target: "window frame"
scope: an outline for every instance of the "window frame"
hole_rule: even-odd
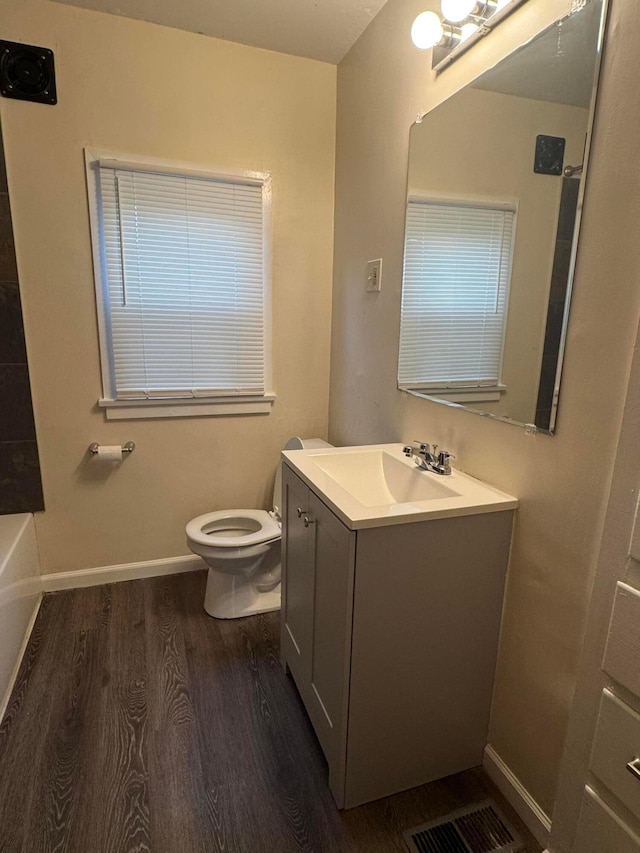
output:
[[[97,402],[109,420],[257,414],[268,414],[276,397],[272,383],[272,284],[271,280],[272,226],[272,176],[268,172],[210,169],[183,162],[119,153],[101,149],[85,148],[84,152],[99,342],[102,382],[102,395]],[[117,398],[108,301],[108,287],[102,233],[99,181],[99,163],[111,160],[123,168],[146,170],[169,174],[259,185],[262,189],[264,333],[264,393],[258,394],[202,396],[169,396],[165,398]]]
[[[447,382],[427,382],[401,383],[398,376],[397,385],[398,389],[416,396],[440,399],[448,403],[465,404],[475,402],[488,402],[499,401],[508,388],[502,379],[507,327],[516,243],[517,228],[520,199],[477,195],[472,196],[421,190],[408,187],[405,211],[405,230],[403,240],[403,267],[407,227],[409,203],[445,204],[488,209],[498,209],[513,212],[513,220],[508,275],[506,284],[501,346],[497,382],[493,384],[465,384],[454,380]],[[402,306],[399,321],[398,367],[397,375],[400,368],[400,340],[402,332]]]

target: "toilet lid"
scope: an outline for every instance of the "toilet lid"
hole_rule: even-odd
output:
[[[268,542],[280,538],[281,530],[279,523],[266,510],[234,509],[214,512],[196,517],[186,525],[186,537],[199,544],[225,548],[235,548]]]

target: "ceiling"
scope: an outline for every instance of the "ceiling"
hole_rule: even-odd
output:
[[[597,57],[596,49],[602,6],[601,0],[593,0],[577,12],[555,24],[481,76],[474,84],[476,88],[524,97],[588,108],[593,90],[595,65]]]
[[[65,4],[145,21],[267,49],[337,64],[341,60],[387,0],[177,0],[73,0],[54,0]]]

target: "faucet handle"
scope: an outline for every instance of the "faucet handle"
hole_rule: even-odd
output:
[[[415,440],[411,445],[405,445],[403,448],[403,452],[406,456],[410,457],[416,453],[422,454],[429,451],[429,446],[427,443]]]
[[[438,467],[441,469],[441,473],[450,474],[451,472],[450,459],[454,459],[456,458],[453,454],[446,450],[442,450],[438,455],[437,460]]]

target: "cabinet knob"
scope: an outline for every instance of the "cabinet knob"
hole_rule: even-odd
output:
[[[310,518],[309,516],[305,515],[304,518],[304,526],[308,528],[311,524],[315,523],[315,520]]]
[[[300,507],[297,507],[297,511],[296,509],[298,519],[299,518],[301,518],[305,511]]]

